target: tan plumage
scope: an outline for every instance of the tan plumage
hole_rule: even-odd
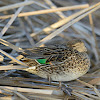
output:
[[[76,79],[81,76],[85,74],[89,69],[90,65],[90,60],[86,52],[87,50],[83,42],[80,40],[74,39],[76,40],[69,41],[67,44],[67,46],[61,45],[60,47],[60,45],[45,47],[38,47],[34,49],[29,49],[25,50],[22,54],[25,58],[21,60],[25,63],[29,66],[30,66],[29,68],[25,69],[27,71],[37,75],[43,78],[47,78],[49,77],[54,81],[70,81]],[[40,64],[34,59],[44,59],[48,60],[45,62],[49,62],[52,64]]]

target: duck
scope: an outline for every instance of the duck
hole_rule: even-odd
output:
[[[48,81],[58,81],[59,83],[59,87],[61,87],[61,82],[67,81],[71,81],[76,79],[82,76],[87,73],[90,67],[90,59],[87,53],[87,49],[84,43],[81,39],[75,39],[68,41],[66,44],[66,46],[62,44],[63,45],[54,45],[42,47],[38,47],[25,49],[23,50],[25,51],[20,54],[24,56],[23,57],[21,60],[23,62],[28,66],[30,67],[28,68],[23,69],[33,74],[35,74],[39,76],[40,77],[45,78],[50,80]]]

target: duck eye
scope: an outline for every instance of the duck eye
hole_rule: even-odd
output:
[[[76,47],[74,44],[72,47]]]

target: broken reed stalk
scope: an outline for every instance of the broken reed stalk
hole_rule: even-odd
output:
[[[7,80],[12,81],[17,81],[21,82],[19,81],[29,82],[30,81],[37,84],[42,84],[49,85],[49,82],[44,80],[40,80],[39,78],[39,80],[32,78],[24,78],[18,77],[14,77],[10,78],[10,77],[5,78],[7,77],[3,78],[4,79],[2,80],[6,82]],[[51,82],[51,85],[56,87],[51,89],[55,90],[59,90],[55,88],[58,88],[59,83],[57,82]],[[35,75],[35,77],[36,77],[36,76]],[[38,77],[38,76],[37,75],[37,77]],[[1,84],[1,83],[0,82],[0,84]],[[62,85],[63,85],[63,84],[62,83]]]
[[[16,71],[17,70],[12,70],[8,71],[4,73],[0,74],[0,79],[8,76]]]
[[[87,8],[84,10],[77,13],[75,15],[72,15],[72,18],[73,18],[91,9],[93,9],[95,6],[98,6],[100,3],[97,3],[96,5],[91,6],[91,7]],[[18,50],[19,48],[16,47],[16,50]],[[42,40],[40,42],[37,43],[37,46]],[[13,49],[15,50],[15,45]],[[67,21],[69,20],[66,18]],[[63,22],[66,22],[62,20]],[[55,26],[55,24],[52,25]],[[48,30],[45,28],[45,30]],[[59,23],[61,23],[60,21]],[[56,24],[58,24],[57,22]],[[12,46],[10,46],[12,48]],[[53,38],[54,36],[52,37]],[[1,39],[2,42],[2,39]],[[93,11],[92,11],[93,12]],[[91,12],[90,13],[91,13]],[[87,14],[88,15],[88,14]],[[73,16],[74,16],[74,17]],[[70,17],[69,17],[70,18]],[[57,25],[56,26],[57,26]],[[61,25],[60,25],[61,26]],[[55,35],[56,36],[56,35]],[[49,37],[49,36],[48,37]],[[47,37],[46,37],[47,38]],[[4,41],[4,40],[3,40]],[[6,45],[6,44],[5,44]],[[10,45],[11,45],[11,44]],[[42,45],[42,44],[41,44]]]
[[[12,44],[0,38],[0,43],[13,49],[14,50],[19,51],[17,52],[22,52],[23,50],[23,49]]]
[[[2,89],[6,91],[8,91],[12,93],[14,93],[18,96],[24,100],[30,100],[23,95],[15,90],[12,90],[8,88],[0,87],[0,89]]]
[[[71,93],[79,98],[77,99],[81,98],[79,99],[86,100],[94,100],[89,98],[88,97],[83,95],[83,94],[78,93],[74,91],[74,92]]]
[[[13,61],[18,63],[19,64],[26,66],[24,63],[11,56],[11,55],[0,49],[0,52],[8,57],[13,60]]]
[[[20,81],[18,78],[20,77],[17,77],[17,80],[16,77],[14,77],[15,79],[12,79],[12,77],[7,77],[6,79],[4,76],[3,78],[0,78],[0,83],[1,85],[5,85],[8,86],[9,85],[9,86],[18,86],[19,87],[35,88],[36,89],[37,88],[37,89],[47,89],[47,90],[59,90],[58,86],[50,86],[50,85],[48,85],[49,83],[48,84],[42,83],[42,86],[40,82],[37,82],[33,80],[33,81],[30,80],[30,82],[29,81],[27,81],[22,78]],[[37,78],[39,78],[38,76]],[[34,83],[33,85],[32,83]],[[36,78],[36,77],[33,77]],[[32,78],[31,78],[32,79]],[[35,79],[36,80],[36,79]],[[31,82],[31,83],[30,83]]]
[[[33,1],[25,1],[23,2],[18,3],[14,4],[13,4],[6,6],[0,7],[0,12],[9,10],[20,7],[33,4],[35,2]]]
[[[85,85],[86,86],[91,87],[89,88],[93,88],[93,89],[97,95],[99,97],[100,97],[100,93],[94,86],[90,84],[85,82],[78,79],[76,79],[77,81]]]
[[[94,40],[95,45],[91,45],[93,46],[91,47],[96,50],[93,50],[95,55],[96,60],[98,63],[99,59],[99,55],[98,46],[96,38],[96,35],[94,31],[94,26],[92,16],[92,14],[89,14],[89,19],[90,25],[92,29],[92,33]],[[95,47],[96,48],[94,48],[94,47]]]
[[[71,19],[77,16],[79,16],[76,14],[79,14],[79,15],[85,12],[91,9],[100,4],[100,3],[97,3],[97,4],[90,7],[82,11],[82,13],[80,10],[80,13],[75,14],[77,15],[72,15],[72,18],[68,17]],[[5,41],[1,39],[0,42],[3,44],[6,45],[7,42],[7,46],[9,43],[9,47],[13,49],[19,51],[20,49],[23,50],[21,48],[17,47],[6,41],[6,43],[5,44],[1,41]],[[63,22],[64,25],[64,23],[69,21],[67,18],[64,20],[59,21],[51,26],[49,26],[54,28],[54,26],[56,26],[55,29],[56,28],[62,25],[62,23],[61,25],[57,25],[59,24]],[[48,27],[43,30],[44,31],[50,29]],[[12,48],[12,47],[13,47],[14,48]]]
[[[92,99],[99,100],[99,97],[95,96],[85,92],[77,91],[75,92],[80,93],[87,96]]]
[[[23,66],[19,65],[21,66],[17,65],[11,65],[13,64],[10,65],[0,66],[0,70],[9,70],[16,69],[20,69],[27,68],[27,66]]]
[[[52,8],[57,8],[55,4],[50,0],[45,0],[46,3]],[[60,11],[56,12],[55,13],[59,16],[61,16],[59,17],[63,19],[67,17]]]
[[[32,46],[36,45],[35,44],[35,41],[34,43],[32,36],[31,38],[30,34],[27,29],[25,25],[24,26],[24,22],[20,19],[19,18],[20,23],[24,33],[25,33],[26,36]]]
[[[63,96],[65,94],[60,90],[52,90],[42,89],[38,89],[24,88],[16,87],[4,86],[0,86],[1,89],[10,89],[14,91],[16,90],[20,92],[26,92],[37,93],[41,94],[54,95],[58,95]]]
[[[5,91],[5,90],[0,89],[0,93],[5,95],[12,96],[13,96],[13,93]],[[2,100],[2,99],[1,98],[1,100]]]
[[[12,100],[12,96],[6,96],[4,97],[0,97],[1,100]]]
[[[60,34],[63,30],[67,29],[69,27],[83,18],[86,17],[89,14],[95,11],[100,8],[100,3],[97,4],[96,5],[94,5],[95,8],[92,9],[92,10],[88,11],[79,16],[81,15],[75,19],[69,22],[70,22],[62,26],[61,28],[58,29],[46,37],[44,38],[37,43],[36,46],[40,46],[42,45],[53,38],[53,37],[55,37],[56,35]],[[87,10],[92,7],[87,8],[85,10],[87,9]],[[83,12],[84,10],[81,11]],[[92,6],[93,7],[93,6]],[[95,6],[96,6],[96,7]],[[78,14],[79,14],[79,13]]]
[[[88,82],[88,83],[92,85],[95,84],[96,85],[100,85],[100,78],[95,78],[91,80]]]
[[[25,97],[25,96],[20,93],[16,91],[11,91],[13,92],[18,96],[24,100],[29,100],[29,99]]]
[[[85,8],[89,6],[90,5],[86,4],[84,5],[79,5],[67,7],[63,7],[50,9],[42,10],[29,12],[21,13],[17,16],[19,17],[30,16],[34,15],[43,14],[51,13],[59,11],[66,11],[70,10],[81,9]],[[0,16],[0,19],[6,19],[11,17],[15,14],[10,15]]]
[[[60,27],[68,22],[78,16],[94,8],[99,5],[100,5],[100,3],[97,3],[97,4],[89,7],[85,9],[74,14],[70,16],[59,21],[45,28],[41,31],[36,33],[37,34],[31,34],[32,38],[33,37],[41,33],[45,32],[49,32],[55,29]]]
[[[0,33],[0,39],[2,37],[11,25],[14,21],[23,8],[25,6],[23,6],[19,8],[9,21],[5,26]]]
[[[15,50],[19,51],[19,49],[23,50],[21,48],[17,47],[6,41],[2,39],[0,39],[0,42],[5,45],[6,45]],[[58,22],[57,23],[52,25],[51,27],[55,26],[59,26],[58,25],[58,24],[63,22],[60,21]],[[69,21],[67,18],[64,20],[62,20],[65,24],[65,20],[68,21]],[[48,27],[44,29],[44,31],[49,29],[48,28]],[[62,24],[59,25],[60,27]],[[74,17],[73,15],[72,19]],[[82,11],[82,13],[83,13],[83,12]]]

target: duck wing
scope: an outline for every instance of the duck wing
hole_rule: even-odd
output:
[[[66,46],[62,45],[61,46],[57,45],[52,45],[54,46],[44,47],[37,47],[33,49],[32,48],[26,49],[25,49],[23,53],[20,53],[25,57],[31,59],[46,59],[46,62],[61,62],[66,59],[65,55],[68,48]]]

